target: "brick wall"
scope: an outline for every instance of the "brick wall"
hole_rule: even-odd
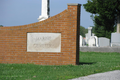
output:
[[[21,26],[3,27],[0,28],[0,63],[31,63],[43,65],[65,65],[72,64],[74,65],[79,64],[79,42],[80,18],[80,9],[81,5],[79,4],[68,4],[68,9],[67,9],[60,13],[54,16],[49,18],[49,19],[39,22],[26,25]],[[28,32],[32,32],[45,33],[43,32],[50,33],[61,33],[61,52],[57,53],[47,52],[27,52],[27,34]]]

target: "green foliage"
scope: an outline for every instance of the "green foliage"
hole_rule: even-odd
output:
[[[93,28],[93,34],[94,32],[96,36],[100,37],[104,37],[111,38],[111,33],[114,32],[115,32],[115,28],[114,26],[113,28],[114,24],[112,26],[108,24],[107,23],[108,22],[109,24],[109,20],[107,20],[107,22],[105,21],[101,21],[104,20],[99,17],[101,16],[95,16],[95,21],[94,19],[95,25]],[[107,27],[104,27],[105,26]]]
[[[3,27],[3,25],[0,25],[0,27]]]
[[[80,36],[81,34],[84,38],[85,36],[85,35],[88,31],[88,29],[83,28],[85,27],[80,26]]]
[[[87,9],[85,10],[93,14],[95,14],[95,15],[91,17],[95,18],[93,19],[95,26],[94,24],[95,30],[95,35],[99,37],[105,37],[110,38],[112,32],[114,32],[116,27],[115,28],[117,21],[117,16],[119,16],[120,14],[120,7],[119,3],[120,5],[120,0],[88,0],[88,3],[84,4],[84,8]]]
[[[75,78],[83,76],[86,76],[91,74],[104,72],[109,71],[116,70],[120,70],[120,53],[108,53],[92,52],[80,52],[80,65],[70,65],[54,66],[46,66],[30,64],[0,64],[0,80],[66,80]]]
[[[87,2],[89,3],[84,4],[84,8],[87,9],[85,10],[93,14],[96,14],[105,15],[109,17],[110,17],[114,16],[111,14],[120,14],[120,7],[119,3],[120,5],[120,0],[88,0]]]

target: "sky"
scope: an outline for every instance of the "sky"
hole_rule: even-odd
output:
[[[24,25],[32,23],[38,22],[38,18],[41,14],[41,1],[43,0],[0,0],[0,25],[7,26],[15,26]],[[50,0],[50,15],[51,17],[58,14],[59,13],[65,10],[66,8],[67,10],[67,4],[70,3],[78,3],[83,5],[83,4],[87,3],[87,0]],[[81,6],[81,10],[80,25],[86,28],[87,28],[94,25],[92,20],[90,16],[92,14],[87,12],[86,12],[83,6]]]

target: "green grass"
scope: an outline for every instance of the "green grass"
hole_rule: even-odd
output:
[[[120,70],[120,53],[104,53],[88,52],[80,52],[80,65],[75,66],[73,65],[68,65],[64,66],[66,65],[60,66],[46,66],[30,64],[0,64],[0,80],[66,80],[79,77],[84,76],[90,75],[91,74],[103,72],[116,70]]]

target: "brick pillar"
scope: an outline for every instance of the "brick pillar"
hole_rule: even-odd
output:
[[[81,8],[81,4],[68,4],[68,9],[69,13],[71,13],[69,16],[71,17],[69,21],[71,23],[69,24],[71,28],[72,27],[74,27],[75,31],[76,41],[75,40],[76,44],[75,42],[76,48],[75,46],[76,51],[75,49],[76,53],[75,51],[76,57],[76,64],[79,65],[79,50],[80,52],[79,47],[79,42],[80,28],[80,14]],[[72,23],[72,26],[71,25]]]

